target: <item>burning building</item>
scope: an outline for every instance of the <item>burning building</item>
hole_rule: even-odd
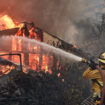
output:
[[[77,55],[84,56],[85,56],[83,52],[76,46],[78,45],[74,45],[67,43],[61,39],[54,35],[48,33],[35,26],[35,24],[31,22],[15,22],[7,15],[3,15],[5,16],[0,17],[0,32],[1,42],[2,40],[2,36],[5,40],[3,46],[1,43],[0,46],[0,54],[2,58],[0,58],[0,68],[0,72],[1,80],[0,78],[1,84],[2,84],[4,84],[4,88],[2,89],[1,89],[0,93],[6,94],[7,94],[7,97],[12,95],[10,94],[13,93],[13,95],[12,99],[10,98],[13,102],[14,98],[16,100],[14,97],[17,90],[18,91],[19,89],[19,97],[21,96],[22,98],[17,98],[17,100],[21,103],[18,105],[23,105],[22,101],[23,102],[25,103],[27,97],[25,96],[28,96],[28,100],[32,95],[33,99],[40,103],[42,101],[40,101],[41,97],[44,99],[45,96],[48,98],[49,98],[49,90],[51,89],[51,99],[54,101],[53,99],[55,98],[55,103],[51,104],[60,105],[64,105],[61,100],[66,96],[63,97],[64,94],[63,91],[66,91],[64,87],[62,85],[66,83],[67,82],[65,82],[67,78],[65,79],[62,74],[63,70],[67,70],[64,68],[71,69],[71,67],[63,66],[62,67],[61,58],[58,56],[53,55],[55,54],[44,52],[41,46],[33,44],[27,41],[23,40],[23,38],[26,38],[33,41],[37,40],[37,42],[43,42],[53,46],[64,50],[68,52],[71,52]],[[16,70],[20,67],[19,65],[20,59],[18,54],[20,54],[22,59],[21,58],[22,62],[21,66],[33,70],[34,72],[26,74],[20,72]],[[77,69],[78,68],[73,66],[73,68],[74,68],[69,74],[69,80],[75,76],[77,80],[78,74],[79,73],[74,73],[74,69],[75,69]],[[68,88],[73,88],[74,90],[74,87],[77,88],[75,84],[75,78],[73,81],[69,81],[70,83],[70,87],[68,85]],[[10,82],[12,85],[12,90],[10,85],[10,88],[9,85],[6,86],[5,83],[7,81],[9,80],[10,77]],[[45,98],[44,102],[42,99],[45,104],[45,105],[50,105],[48,99]],[[54,74],[49,76],[49,74],[52,74],[53,70],[54,70],[58,71],[56,77]],[[60,98],[58,98],[53,96],[53,91],[58,93],[54,93]],[[10,39],[7,43],[5,38],[9,38]],[[10,89],[5,90],[5,86],[6,88],[7,87],[9,87]],[[79,79],[79,84],[81,84],[81,79]],[[45,80],[45,84],[43,86],[43,80]],[[40,91],[44,93],[44,95],[40,94]],[[31,104],[32,103],[29,99],[29,103]],[[4,74],[9,74],[7,75],[1,76]],[[48,92],[48,96],[47,96],[46,95],[47,91]],[[80,92],[78,93],[78,92],[74,94],[80,94]],[[5,37],[3,36],[11,36],[9,37]],[[47,90],[46,86],[48,86],[48,90]],[[72,89],[70,91],[70,93],[72,93]],[[46,72],[45,73],[41,72],[42,71]],[[4,101],[8,99],[8,98],[4,100],[2,101]],[[48,102],[48,104],[46,104],[46,101]],[[53,77],[54,83],[52,80]],[[35,72],[37,71],[41,71],[39,72]],[[81,91],[81,87],[80,85],[80,89]],[[52,88],[53,86],[54,88],[53,90]],[[4,83],[3,83],[1,82],[4,81]],[[2,94],[1,95],[0,97],[2,97]],[[16,69],[13,68],[16,67]],[[37,97],[39,95],[40,97]],[[23,98],[24,95],[25,98]],[[69,101],[72,102],[72,100]],[[46,74],[49,73],[48,75]],[[12,75],[14,74],[15,76]],[[33,84],[32,82],[33,79]],[[33,88],[33,93],[32,91]],[[41,90],[36,90],[39,89]],[[63,94],[58,94],[61,93]],[[36,104],[39,105],[41,104]]]
[[[33,23],[26,22],[16,23],[7,15],[3,15],[5,16],[0,17],[0,36],[8,36],[12,35],[17,36],[27,37],[31,39],[46,43],[55,47],[57,47],[67,51],[72,52],[76,54],[80,54],[83,52],[79,49],[78,49],[76,45],[69,44],[57,37],[46,32],[45,32],[39,28],[35,26],[36,25],[32,22]],[[37,45],[32,45],[29,43],[24,42],[21,38],[19,39],[14,38],[7,44],[9,44],[9,48],[2,47],[2,45],[0,45],[0,54],[17,53],[21,54],[22,58],[22,63],[23,65],[27,65],[28,68],[33,70],[36,71],[36,70],[39,71],[41,70],[47,72],[52,73],[52,68],[55,67],[58,69],[60,69],[60,62],[59,58],[56,58],[56,61],[54,55],[43,53],[41,47]],[[12,56],[8,55],[9,56],[4,56],[2,57],[13,62],[18,63],[19,63],[19,57],[16,55]],[[27,47],[28,52],[25,52],[26,48],[24,47],[23,46],[23,42]]]

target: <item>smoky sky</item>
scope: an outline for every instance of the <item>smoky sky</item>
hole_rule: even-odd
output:
[[[104,5],[104,0],[0,0],[0,14],[7,14],[14,18],[15,20],[22,21],[34,21],[36,25],[37,26],[46,31],[50,33],[58,36],[62,38],[66,41],[68,42],[77,44],[77,42],[84,40],[84,37],[86,40],[84,33],[88,36],[87,31],[88,33],[93,35],[90,28],[88,31],[88,27],[91,27],[91,23],[98,21],[103,13],[105,12]],[[90,19],[89,21],[87,20]]]

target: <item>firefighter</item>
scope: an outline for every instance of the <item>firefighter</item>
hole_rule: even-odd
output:
[[[103,87],[103,83],[101,75],[98,69],[94,68],[95,67],[91,65],[83,74],[83,77],[87,79],[90,79],[92,82],[93,98],[94,100],[94,105],[99,105],[100,103],[102,92]],[[98,62],[99,60],[99,66],[103,71],[104,75],[105,73],[105,52],[103,53],[99,56]],[[105,105],[105,102],[102,104]]]

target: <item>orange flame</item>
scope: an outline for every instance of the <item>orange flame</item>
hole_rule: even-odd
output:
[[[6,66],[0,65],[0,76],[2,76],[2,75],[10,73],[13,68],[14,70],[14,66],[10,66],[8,65]]]
[[[12,18],[7,15],[3,15],[5,16],[0,17],[0,23],[1,23],[3,28],[6,29],[15,28],[16,26],[13,21]]]
[[[78,48],[77,45],[72,46],[77,49]]]
[[[30,53],[28,58],[30,59],[28,59],[29,65],[28,65],[31,69],[36,70],[40,70],[40,69],[44,71],[46,73],[52,74],[53,60],[54,62],[53,57],[54,56],[50,56],[45,54],[42,54],[41,56],[40,51],[41,53],[40,46],[34,46],[29,43],[27,44],[28,48],[28,49]],[[0,19],[0,30],[8,29],[13,28],[19,27],[19,29],[17,33],[16,32],[16,36],[25,36],[26,27],[25,29],[24,25],[26,24],[23,23],[19,24],[15,24],[12,18],[7,15],[3,15],[5,16],[1,16]],[[18,40],[14,38],[13,40],[12,38],[12,44],[11,48],[12,52],[18,52],[22,54],[22,63],[24,66],[24,57],[25,57],[23,52],[22,51],[24,50],[23,45],[22,47],[23,41],[20,39],[18,39]],[[37,31],[36,33],[36,27],[28,27],[27,29],[29,33],[29,36],[27,37],[34,39],[38,41],[41,41],[40,35]],[[2,70],[1,74],[7,74],[11,71],[13,67],[9,67],[8,65],[5,69],[2,65],[3,72]],[[18,63],[19,63],[19,58],[17,56],[13,56],[9,58],[9,56],[7,59],[11,59],[13,62]],[[62,69],[61,68],[60,64],[61,63],[57,62],[57,66],[56,64],[58,70]],[[57,76],[60,77],[61,77],[61,75],[59,72]],[[25,72],[27,73],[27,71],[25,68],[24,71]],[[63,80],[62,80],[63,82],[65,81]]]

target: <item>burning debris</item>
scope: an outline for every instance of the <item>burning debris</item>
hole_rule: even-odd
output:
[[[10,73],[12,69],[14,69],[18,70],[18,69],[24,72],[22,68],[21,54],[3,54],[1,55],[0,56],[1,56],[0,59],[0,76]],[[15,55],[19,57],[20,65],[19,65],[15,63],[10,61],[3,58],[2,57],[7,55]]]

